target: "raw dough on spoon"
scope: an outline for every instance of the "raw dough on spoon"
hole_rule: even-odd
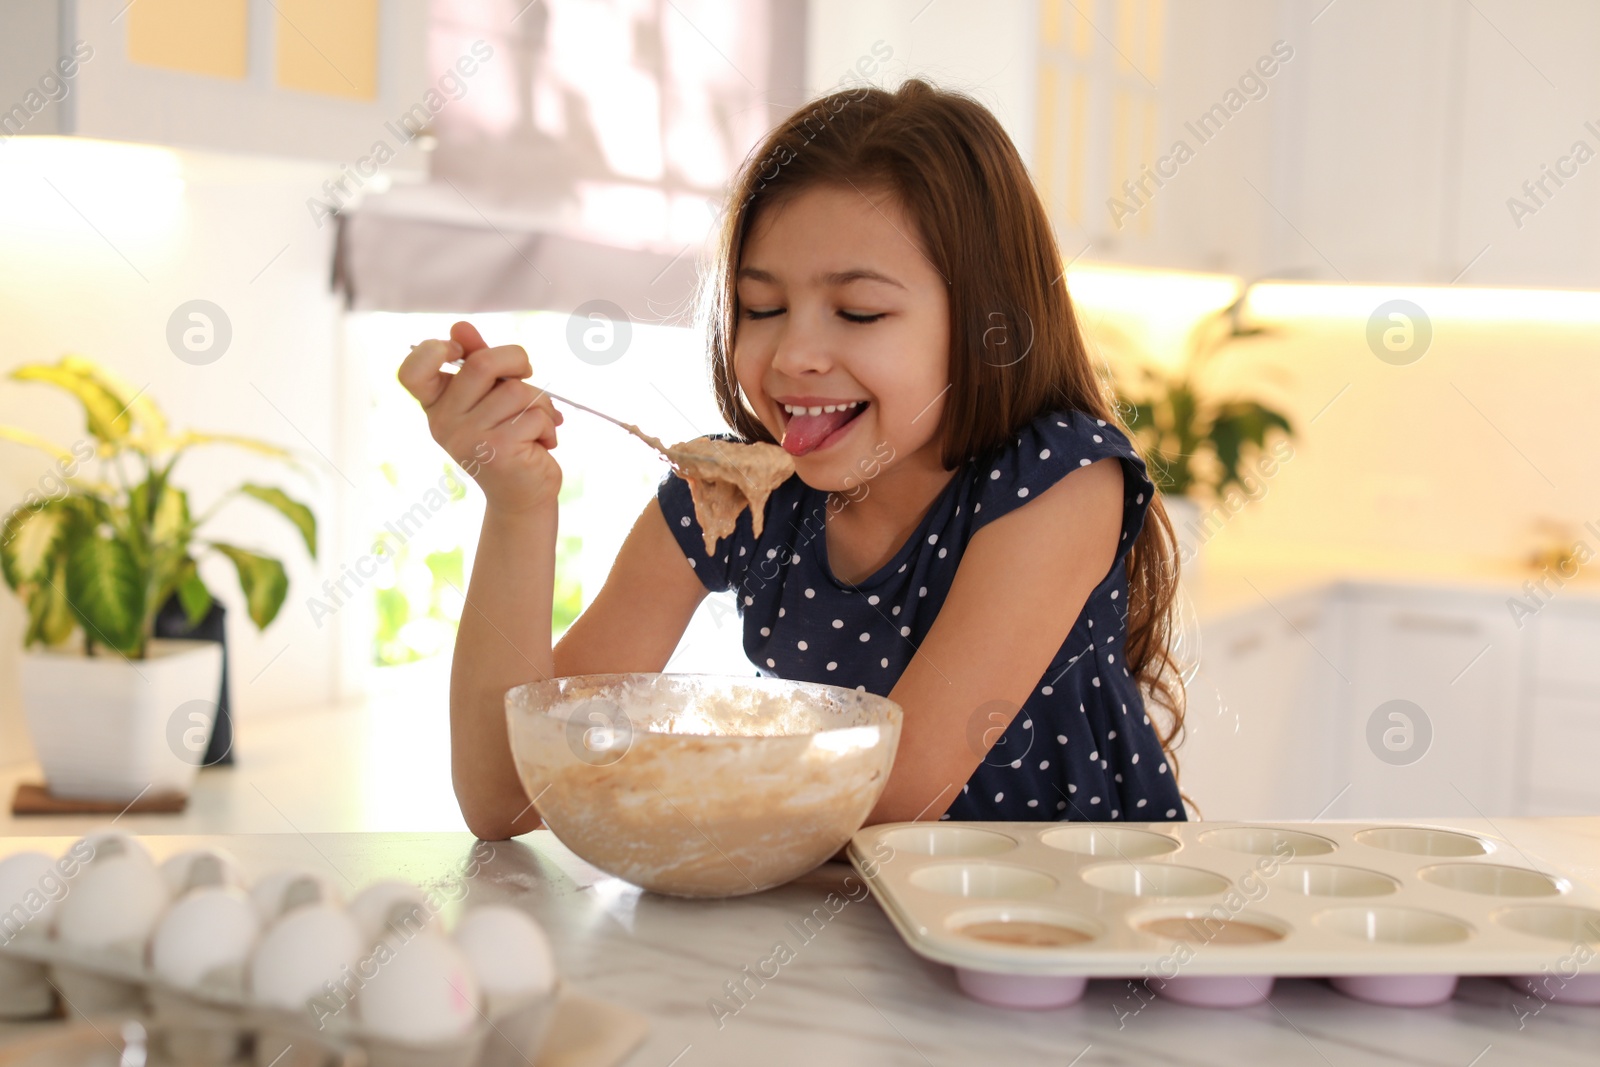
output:
[[[771,492],[796,472],[792,457],[780,446],[763,442],[743,444],[702,437],[668,447],[629,423],[623,426],[667,457],[682,478],[688,481],[697,519],[701,525],[707,556],[713,555],[717,540],[734,532],[739,513],[747,507],[751,510],[753,532],[758,538],[763,532],[765,503]]]

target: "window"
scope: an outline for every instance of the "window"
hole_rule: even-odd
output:
[[[460,316],[428,313],[356,313],[348,319],[349,350],[365,373],[353,409],[363,417],[361,483],[349,512],[358,539],[375,559],[359,595],[370,598],[349,636],[369,646],[374,670],[432,659],[447,669],[484,511],[484,494],[430,436],[422,409],[394,377],[400,362],[416,341],[443,336]],[[671,443],[725,429],[710,392],[700,333],[685,328],[631,324],[631,341],[621,357],[603,367],[584,363],[567,346],[569,315],[550,312],[476,314],[469,317],[491,344],[521,343],[529,353],[535,371],[531,381],[633,423]],[[555,455],[564,470],[552,635],[558,637],[600,590],[622,541],[668,469],[664,460],[638,439],[592,415],[567,407]],[[703,603],[667,670],[754,674],[740,647],[740,625],[730,593]]]

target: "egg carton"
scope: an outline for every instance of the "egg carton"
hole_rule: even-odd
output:
[[[1011,1007],[1052,1007],[1076,1001],[1090,978],[1130,979],[1167,998],[1205,1006],[1239,1006],[1264,1001],[1277,976],[1323,977],[1347,995],[1377,1003],[1419,1006],[1448,1000],[1462,975],[1502,975],[1536,1001],[1600,1004],[1600,893],[1576,871],[1594,871],[1600,843],[1560,820],[1407,823],[900,823],[868,827],[853,836],[847,855],[910,948],[923,957],[955,968],[958,986],[976,999]],[[1521,847],[1536,841],[1537,862]]]
[[[553,964],[541,929],[514,909],[472,909],[446,933],[438,904],[417,886],[400,880],[375,881],[346,905],[336,887],[318,872],[284,868],[249,883],[236,859],[217,849],[190,849],[157,865],[136,837],[106,830],[81,838],[56,860],[33,851],[0,858],[0,1019],[26,1019],[65,1014],[80,1019],[125,1015],[159,1024],[163,1042],[178,1062],[230,1062],[248,1048],[260,1067],[328,1063],[333,1049],[380,1067],[512,1067],[537,1050],[563,988],[552,970],[536,986],[527,983],[530,958]],[[413,1040],[420,1031],[440,1034],[439,1039]],[[308,988],[308,979],[320,975],[328,980]]]
[[[342,1060],[354,1049],[370,1067],[526,1067],[546,1031],[565,986],[561,981],[545,996],[491,997],[477,1024],[462,1034],[432,1042],[403,1041],[362,1024],[351,1012],[332,1012],[319,1020],[311,1011],[295,1011],[254,1002],[235,982],[219,981],[199,990],[183,988],[166,981],[143,963],[140,946],[127,945],[101,950],[69,945],[25,932],[0,947],[0,1002],[7,1018],[39,1018],[55,1014],[55,993],[69,1016],[90,1019],[111,1015],[144,1016],[163,1027],[167,1055],[178,1063],[229,1063],[248,1052],[258,1067],[309,1067]]]

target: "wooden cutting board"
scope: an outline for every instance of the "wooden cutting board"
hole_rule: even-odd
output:
[[[184,794],[172,792],[161,793],[147,792],[130,804],[124,801],[107,801],[60,798],[51,794],[42,783],[23,782],[18,784],[10,809],[13,815],[110,814],[179,814],[185,810],[188,797]]]

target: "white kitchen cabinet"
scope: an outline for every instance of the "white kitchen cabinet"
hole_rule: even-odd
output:
[[[1343,0],[1301,31],[1307,52],[1303,105],[1295,123],[1303,128],[1285,184],[1279,248],[1320,279],[1584,288],[1600,285],[1600,262],[1590,242],[1572,238],[1600,228],[1600,184],[1584,173],[1592,167],[1571,158],[1575,142],[1586,142],[1589,157],[1600,151],[1600,126],[1590,105],[1600,88],[1600,76],[1587,51],[1600,36],[1600,5],[1574,0],[1527,5],[1457,3],[1440,0],[1398,5],[1377,0]]]
[[[1320,5],[1295,4],[1283,34],[1297,45],[1298,56],[1286,73],[1273,146],[1286,155],[1274,173],[1250,177],[1262,190],[1262,207],[1272,214],[1265,266],[1276,275],[1337,281],[1446,282],[1465,264],[1447,259],[1455,220],[1453,199],[1446,195],[1464,161],[1456,158],[1460,121],[1453,29],[1466,6],[1445,0],[1393,4],[1378,0],[1343,0],[1312,22]]]
[[[1572,654],[1600,624],[1600,608],[1587,615],[1546,609],[1539,626],[1517,629],[1497,592],[1350,582],[1321,586],[1204,623],[1200,668],[1189,689],[1191,721],[1197,728],[1179,751],[1182,785],[1209,819],[1255,819],[1486,816],[1600,811],[1600,786],[1584,792],[1592,740],[1600,743],[1600,685],[1546,682],[1545,696],[1529,711],[1525,664],[1542,655],[1533,642],[1554,632],[1555,678],[1585,677]]]
[[[1328,597],[1320,589],[1221,619],[1203,628],[1200,668],[1190,684],[1186,737],[1178,752],[1181,786],[1206,819],[1308,819],[1320,814],[1342,785],[1324,754],[1329,750],[1342,684],[1332,662],[1337,656],[1340,631]]]
[[[415,134],[440,107],[452,105],[455,93],[431,95],[426,73],[426,5],[409,0],[235,0],[137,0],[31,0],[0,5],[0,133],[8,135],[59,134],[313,160],[348,166],[333,178],[355,186],[382,169],[390,174],[419,167],[423,158]],[[467,55],[479,85],[486,80],[478,57]],[[464,94],[474,89],[473,77],[463,76]]]
[[[1596,752],[1600,752],[1600,695],[1571,695],[1538,692],[1531,699],[1528,720],[1528,751],[1523,785],[1525,814],[1534,815],[1575,815],[1600,813],[1600,782],[1595,773]]]
[[[1519,760],[1517,790],[1524,811],[1531,815],[1575,815],[1600,813],[1600,777],[1595,774],[1595,754],[1600,751],[1600,605],[1556,602],[1545,607],[1523,627],[1528,647],[1525,653],[1526,675],[1524,680],[1526,741]]]
[[[1511,812],[1516,766],[1519,636],[1502,602],[1476,594],[1436,590],[1351,587],[1342,613],[1347,634],[1349,688],[1338,724],[1349,788],[1329,814],[1350,817],[1492,816]]]
[[[1028,160],[1070,257],[1137,265],[1326,281],[1593,288],[1600,285],[1600,255],[1573,235],[1600,232],[1600,118],[1590,104],[1600,96],[1600,68],[1589,53],[1600,36],[1600,4],[1579,0],[1522,5],[1423,0],[1398,5],[1387,0],[1226,0],[1204,4],[1119,3],[1113,19],[1101,7],[1040,0],[1036,68],[1037,122]]]
[[[1576,690],[1589,693],[1600,693],[1600,608],[1557,604],[1549,606],[1529,620],[1526,627],[1532,639],[1531,682],[1536,688]]]
[[[1600,260],[1593,235],[1600,232],[1600,109],[1600,69],[1592,54],[1600,35],[1600,6],[1588,0],[1542,0],[1537,4],[1481,3],[1477,5],[1460,4],[1464,76],[1456,87],[1460,165],[1457,179],[1446,189],[1454,203],[1455,258],[1463,268],[1476,257],[1459,284],[1523,285],[1556,288],[1600,287]]]
[[[1272,621],[1256,610],[1227,618],[1203,630],[1200,667],[1188,686],[1185,736],[1177,751],[1180,789],[1197,804],[1202,818],[1239,819],[1274,817],[1273,804],[1281,800],[1286,785],[1275,772],[1279,755],[1288,749],[1286,733],[1293,716],[1284,712],[1291,706],[1295,678]]]

